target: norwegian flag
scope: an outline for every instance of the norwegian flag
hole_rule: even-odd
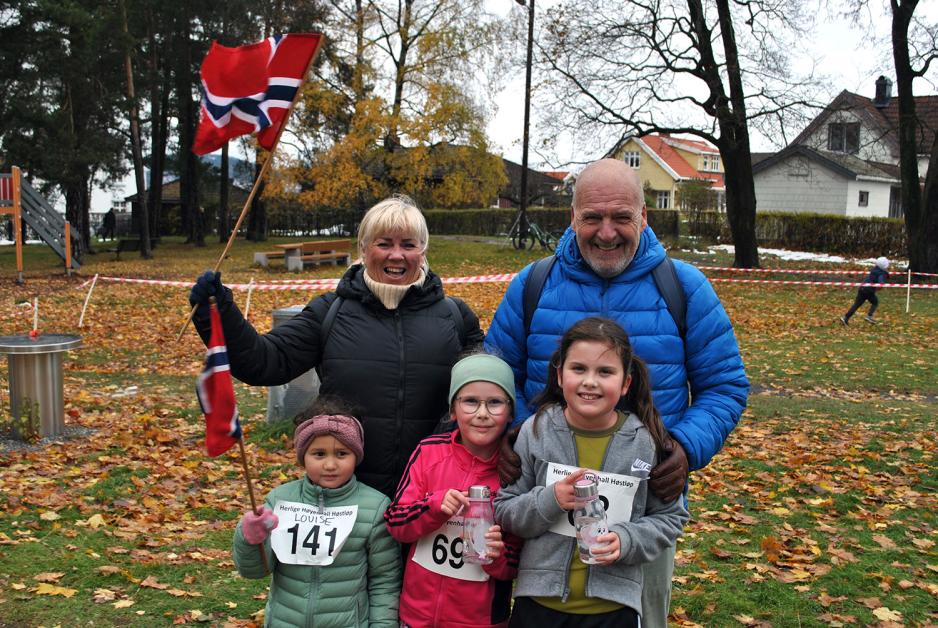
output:
[[[241,437],[241,430],[231,376],[229,363],[219,314],[216,306],[213,302],[210,307],[211,327],[211,335],[206,354],[205,365],[197,380],[196,393],[206,421],[206,447],[209,456],[215,457],[228,451]]]
[[[322,40],[321,33],[279,34],[254,44],[233,48],[213,43],[201,66],[202,92],[201,119],[192,148],[193,152],[200,155],[212,152],[222,147],[229,139],[246,134],[257,134],[260,145],[268,150],[272,148],[281,126],[303,80],[306,71]]]

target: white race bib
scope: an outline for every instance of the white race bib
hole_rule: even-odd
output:
[[[632,476],[592,471],[597,478],[599,497],[603,504],[606,511],[608,525],[627,522],[631,519],[634,496],[641,480]],[[547,468],[546,481],[546,486],[550,487],[556,482],[563,479],[580,468],[556,463],[549,463]],[[575,538],[576,532],[572,520],[572,512],[567,512],[565,516],[559,517],[549,529],[553,532]]]
[[[357,517],[358,505],[352,505],[320,509],[318,507],[298,502],[278,501],[273,510],[279,519],[278,526],[271,533],[270,539],[271,547],[280,562],[288,564],[326,566],[331,565],[349,537]]]
[[[483,570],[481,565],[465,562],[463,558],[463,542],[462,538],[463,518],[459,516],[450,519],[440,528],[417,541],[412,560],[431,572],[461,580],[483,582],[489,580],[489,575]]]

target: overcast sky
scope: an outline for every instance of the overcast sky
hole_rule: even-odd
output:
[[[795,69],[808,70],[814,59],[830,80],[829,92],[820,99],[826,102],[844,89],[869,97],[874,97],[876,77],[883,74],[894,81],[891,53],[888,49],[871,45],[871,37],[885,39],[889,33],[889,18],[882,14],[878,1],[872,0],[871,4],[876,5],[870,20],[876,30],[872,35],[861,31],[844,18],[821,11],[817,13],[815,21],[816,36],[806,41],[795,62]],[[524,77],[522,73],[510,82],[497,98],[497,113],[488,125],[488,135],[495,151],[501,150],[505,158],[520,163],[522,156],[522,138],[524,105]],[[495,14],[523,21],[527,21],[527,8],[518,4],[515,0],[486,0],[487,9]],[[546,156],[554,165],[562,167],[564,162],[588,160],[602,155],[569,155],[570,148],[560,145],[556,155]],[[758,135],[752,135],[752,149],[757,152],[778,150],[772,139]],[[938,2],[921,2],[918,12],[933,19],[938,18]],[[551,169],[550,165],[532,151],[529,155],[529,163],[532,168]],[[915,82],[916,94],[938,94],[938,89],[923,82]],[[544,9],[554,4],[556,0],[535,0],[535,19],[543,15]],[[532,106],[531,145],[535,145],[537,109]],[[790,140],[802,129],[787,129]],[[934,69],[929,75],[938,76]]]
[[[829,92],[821,99],[826,101],[844,89],[870,97],[874,95],[876,78],[882,73],[893,79],[892,59],[888,49],[871,45],[871,38],[886,38],[889,32],[889,20],[877,6],[870,18],[876,30],[872,35],[861,31],[844,18],[820,10],[815,21],[817,35],[806,42],[797,62],[807,69],[815,60],[830,78]],[[524,75],[522,71],[507,81],[505,88],[496,96],[497,111],[488,125],[488,133],[494,152],[502,152],[507,159],[520,163],[522,159],[522,143],[524,88]],[[548,155],[546,160],[531,151],[529,155],[529,166],[538,169],[564,168],[565,162],[585,161],[602,155],[572,155],[569,148],[562,145],[557,146],[557,154]],[[112,198],[121,198],[134,192],[135,186],[131,173],[124,181],[122,190],[107,191],[96,189],[93,194],[92,207],[94,211],[105,211],[110,206]],[[490,12],[526,23],[528,9],[513,0],[486,0],[486,7]],[[753,151],[770,151],[778,149],[769,138],[755,134],[751,139]],[[938,18],[938,1],[925,1],[920,5],[919,12],[933,20]],[[538,112],[536,106],[532,106],[531,145],[536,144]],[[918,81],[915,86],[917,94],[938,93],[938,88]],[[536,18],[557,0],[536,0]],[[801,129],[788,129],[789,137],[794,137]],[[937,69],[929,73],[934,77],[938,73]]]

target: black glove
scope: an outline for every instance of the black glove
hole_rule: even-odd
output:
[[[504,487],[514,483],[521,475],[521,458],[514,452],[513,447],[520,433],[521,425],[508,430],[500,442],[499,457],[497,464],[497,471],[499,475],[501,486]]]
[[[665,503],[672,502],[682,495],[688,478],[688,462],[685,450],[677,441],[669,437],[666,442],[664,452],[667,456],[651,470],[649,487],[655,495]]]
[[[189,300],[191,306],[208,306],[210,297],[215,296],[218,306],[231,302],[231,292],[224,287],[221,282],[221,272],[206,271],[198,278],[190,291]]]

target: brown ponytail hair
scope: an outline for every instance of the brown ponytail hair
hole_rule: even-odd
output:
[[[659,453],[663,451],[667,433],[651,395],[650,377],[645,363],[634,354],[628,336],[622,327],[613,320],[602,317],[588,317],[577,322],[564,334],[548,365],[546,388],[533,400],[538,409],[534,418],[533,432],[537,436],[537,420],[546,409],[556,404],[565,409],[566,403],[558,378],[571,346],[577,342],[599,342],[608,345],[621,359],[625,378],[631,373],[632,381],[627,391],[620,401],[627,409],[636,414],[651,435]]]

